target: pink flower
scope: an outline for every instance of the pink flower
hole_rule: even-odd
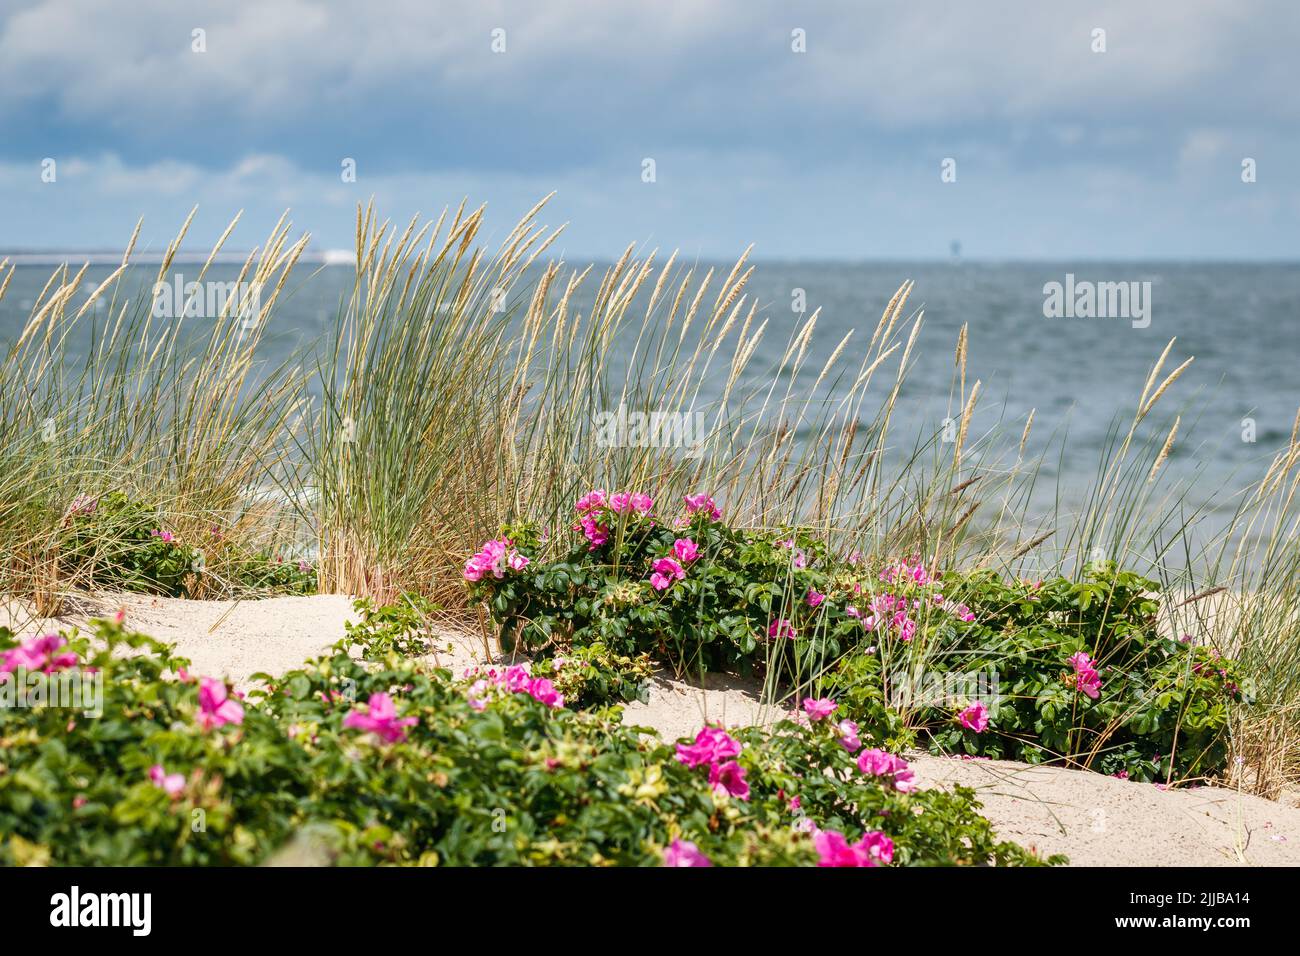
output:
[[[828,698],[821,699],[805,698],[802,703],[803,708],[810,720],[816,722],[828,717],[833,713],[837,706],[833,700]]]
[[[792,563],[795,568],[802,569],[807,566],[807,560],[806,553],[801,549],[796,547],[795,539],[791,538],[776,542],[778,546],[792,551]]]
[[[76,667],[78,663],[77,654],[70,652],[56,653],[66,644],[66,640],[58,635],[46,635],[32,638],[13,648],[3,651],[3,661],[0,665],[0,673],[12,673],[20,670],[49,673]]]
[[[810,587],[806,596],[806,603],[811,607],[815,608],[822,604],[825,599],[826,595],[817,591]]]
[[[695,843],[677,838],[664,850],[664,865],[668,867],[709,867],[713,864],[706,855],[699,850]]]
[[[768,635],[769,638],[785,637],[791,639],[796,638],[796,632],[789,620],[779,619],[769,624]]]
[[[694,541],[690,538],[680,539],[674,541],[673,551],[675,556],[679,561],[688,563],[697,559],[699,555],[698,547]]]
[[[529,664],[513,665],[505,670],[498,682],[504,685],[509,692],[516,693],[529,693],[532,685],[532,681]]]
[[[654,589],[661,591],[667,589],[675,581],[685,577],[685,571],[676,559],[664,557],[656,560],[652,566],[653,572],[650,577],[650,581]]]
[[[467,698],[468,702],[473,709],[480,712],[486,709],[487,703],[486,694],[489,684],[487,680],[480,679],[471,685],[467,693]]]
[[[550,708],[555,709],[563,708],[565,701],[563,695],[559,693],[549,679],[541,678],[536,678],[529,683],[528,692],[534,699]]]
[[[414,717],[398,718],[394,703],[387,693],[374,693],[369,697],[366,714],[354,709],[345,718],[342,725],[346,728],[353,728],[368,732],[372,732],[389,742],[399,742],[406,738],[406,731],[402,728],[418,723],[418,718]]]
[[[857,565],[862,564],[864,559],[861,550],[853,550],[848,556],[847,560],[850,565]]]
[[[960,725],[977,733],[982,733],[988,726],[989,722],[987,707],[981,702],[977,701],[961,711],[958,717]]]
[[[207,730],[227,724],[242,724],[244,717],[244,709],[240,701],[228,697],[228,688],[224,681],[203,676],[200,680],[199,699],[200,709],[198,721],[201,728]]]
[[[164,768],[161,764],[154,764],[149,771],[149,778],[157,786],[162,789],[171,797],[176,797],[184,788],[185,782],[183,774],[175,774],[167,775]]]
[[[720,728],[706,726],[699,731],[693,743],[689,745],[677,744],[677,759],[686,766],[692,768],[707,764],[712,764],[732,758],[740,754],[741,744]]]
[[[1074,669],[1074,681],[1076,688],[1090,698],[1096,700],[1099,696],[1099,692],[1102,685],[1095,663],[1086,652],[1080,651],[1069,657],[1069,662]]]
[[[580,498],[575,505],[575,510],[580,513],[584,514],[596,508],[606,504],[607,494],[604,490],[592,490]]]
[[[503,579],[507,569],[519,571],[529,564],[529,559],[517,551],[509,539],[501,538],[484,542],[479,551],[467,561],[464,570],[464,576],[467,581],[479,581],[485,574],[490,573],[497,579]]]
[[[818,867],[872,867],[892,862],[894,846],[892,840],[882,833],[874,831],[868,832],[855,844],[850,845],[841,832],[830,830],[816,832],[814,839],[814,846],[819,856]]]
[[[850,754],[855,752],[862,746],[858,734],[859,726],[852,720],[843,720],[838,725],[838,729],[841,735],[838,743]]]
[[[745,779],[746,771],[735,760],[710,766],[709,781],[716,791],[725,792],[731,796],[741,800],[749,800],[750,789]]]
[[[622,514],[630,513],[641,514],[647,514],[653,509],[653,501],[648,495],[641,493],[633,493],[622,492],[610,495],[609,506],[612,511]]]
[[[150,532],[151,536],[159,538],[165,543],[169,544],[174,542],[174,536],[170,531],[155,529]]]
[[[70,505],[67,512],[69,515],[82,514],[93,514],[97,510],[98,502],[98,498],[83,493],[75,496]]]
[[[903,561],[885,567],[880,574],[880,580],[891,583],[905,583],[909,580],[921,586],[929,584],[933,580],[919,558],[913,558],[913,564]]]
[[[589,549],[594,550],[607,542],[609,537],[607,526],[598,522],[590,515],[586,515],[581,519],[580,523],[584,536],[589,540]]]
[[[715,521],[721,519],[721,513],[711,496],[705,493],[684,496],[684,500],[688,514],[692,514],[703,511],[709,519]]]
[[[859,769],[865,774],[888,778],[896,790],[904,793],[911,792],[916,786],[912,772],[908,767],[907,762],[878,748],[872,748],[861,753],[857,761]]]

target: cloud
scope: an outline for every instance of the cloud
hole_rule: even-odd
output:
[[[1132,253],[1281,254],[1289,247],[1272,225],[1242,236],[1210,221],[1210,210],[1234,209],[1246,230],[1300,203],[1300,188],[1279,175],[1300,160],[1292,50],[1300,43],[1300,21],[1287,0],[1237,6],[1202,0],[1156,5],[1110,0],[1081,7],[1023,2],[815,5],[797,11],[775,0],[636,3],[374,0],[363,5],[254,0],[178,5],[170,0],[26,2],[0,1],[0,199],[16,212],[0,225],[0,244],[42,235],[66,244],[69,230],[114,232],[135,206],[173,219],[192,202],[258,211],[292,204],[321,235],[347,237],[335,217],[373,190],[396,216],[472,195],[512,211],[557,187],[575,220],[574,247],[610,253],[628,239],[651,239],[721,255],[754,237],[772,255],[942,254],[953,237],[997,255]],[[64,176],[54,191],[31,179],[41,156],[59,160]],[[1237,171],[1245,154],[1261,160],[1256,192],[1243,197]],[[1096,216],[1119,209],[1145,225],[1123,233]],[[348,189],[337,177],[342,158],[355,158],[362,181]],[[937,167],[944,156],[958,159],[959,182],[942,186]],[[659,162],[660,182],[649,188],[638,177],[645,156]],[[790,49],[794,29],[806,32],[807,53]],[[1106,53],[1091,49],[1095,28],[1106,30]],[[505,53],[492,52],[495,29],[504,30]],[[194,30],[204,30],[205,53],[193,51]]]

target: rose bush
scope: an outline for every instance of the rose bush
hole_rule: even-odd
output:
[[[47,704],[0,709],[0,864],[255,864],[300,850],[316,861],[353,864],[694,865],[871,865],[1040,862],[1017,846],[997,842],[969,792],[912,791],[901,768],[867,763],[846,748],[843,731],[829,719],[782,724],[771,733],[704,728],[697,740],[665,745],[617,722],[615,711],[585,713],[566,706],[552,681],[519,666],[486,689],[392,652],[376,661],[356,661],[345,646],[279,678],[259,675],[265,686],[242,698],[222,681],[192,675],[170,649],[115,622],[97,622],[94,638],[76,634],[59,646],[0,634],[8,679],[31,679],[23,670],[72,669],[102,675],[104,692],[98,717]]]
[[[183,541],[168,525],[159,509],[132,498],[117,490],[99,496],[79,495],[68,506],[63,517],[58,544],[60,575],[76,581],[82,589],[103,588],[180,597],[194,596],[200,579],[218,565],[227,583],[241,590],[290,594],[310,594],[316,591],[316,572],[309,562],[266,552],[252,554],[232,553],[225,535],[218,526],[208,529],[199,541]]]
[[[578,499],[572,531],[544,538],[529,524],[509,527],[465,565],[471,594],[488,606],[506,648],[582,647],[596,642],[624,653],[647,652],[681,671],[726,670],[775,676],[787,691],[818,687],[839,699],[868,740],[896,749],[920,742],[934,750],[1039,762],[1055,760],[1139,779],[1186,779],[1218,772],[1225,766],[1229,709],[1250,699],[1233,663],[1204,648],[1160,636],[1158,585],[1110,564],[1090,566],[1080,581],[1004,582],[991,571],[945,574],[913,558],[869,567],[859,555],[837,556],[821,541],[802,530],[757,531],[730,526],[710,496],[694,495],[662,512],[648,495],[597,490]],[[984,692],[926,694],[925,683],[950,686],[963,675],[977,675],[997,687]]]

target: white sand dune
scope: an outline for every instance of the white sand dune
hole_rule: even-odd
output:
[[[926,786],[964,785],[974,788],[999,835],[1045,854],[1066,853],[1074,865],[1228,866],[1233,865],[1300,865],[1300,809],[1216,786],[1170,791],[1084,771],[1032,766],[1004,761],[964,760],[909,754],[919,780]],[[244,686],[254,672],[280,673],[327,649],[342,636],[351,611],[350,599],[340,596],[292,597],[243,602],[182,600],[133,595],[106,595],[85,600],[58,621],[28,620],[16,606],[0,607],[0,620],[23,634],[69,626],[124,608],[130,627],[179,646],[177,651],[192,660],[197,674],[223,675]],[[648,704],[632,704],[625,709],[625,723],[655,728],[666,740],[694,734],[705,720],[735,726],[766,723],[780,714],[777,708],[761,705],[752,685],[735,678],[712,676],[702,686],[661,676],[655,681]],[[436,661],[456,671],[483,658],[482,643],[478,637],[448,631],[441,634]]]

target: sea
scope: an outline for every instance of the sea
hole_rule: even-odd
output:
[[[914,282],[905,315],[925,314],[894,416],[891,442],[904,449],[961,414],[953,394],[954,350],[961,327],[968,326],[967,388],[980,381],[980,411],[971,423],[968,442],[987,441],[995,432],[1015,443],[1031,410],[1035,418],[1026,454],[1052,449],[1042,464],[1040,484],[1080,496],[1096,478],[1098,460],[1120,420],[1126,429],[1152,365],[1173,338],[1165,373],[1192,357],[1194,361],[1153,412],[1153,427],[1183,417],[1168,465],[1171,480],[1187,484],[1184,505],[1224,516],[1237,506],[1239,490],[1258,478],[1291,434],[1300,404],[1300,262],[994,262],[954,259],[946,262],[758,262],[746,292],[769,324],[749,366],[751,381],[770,373],[796,330],[813,310],[821,309],[804,374],[813,379],[847,332],[854,331],[840,361],[856,369],[883,310],[903,281]],[[326,334],[353,284],[350,264],[301,263],[286,287],[259,347],[273,365]],[[11,346],[53,269],[49,257],[19,263],[0,306],[0,350]],[[726,364],[718,362],[701,396],[706,401],[722,389]],[[93,264],[83,279],[87,293],[112,271],[110,263]],[[591,306],[600,264],[572,306],[583,312]],[[230,282],[237,266],[227,262],[210,268],[207,279]],[[140,282],[151,282],[157,266],[134,266]],[[731,263],[695,263],[699,275],[711,266],[725,276]],[[180,262],[175,272],[196,277],[200,264]],[[894,365],[889,376],[878,377],[872,391],[882,399]]]

